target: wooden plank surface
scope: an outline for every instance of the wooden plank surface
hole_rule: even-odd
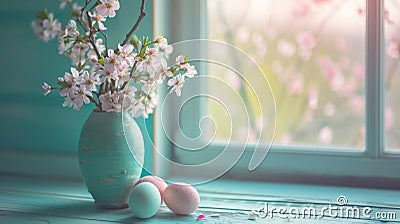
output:
[[[268,202],[270,206],[299,207],[312,205],[318,208],[329,203],[329,191],[351,193],[351,189],[345,189],[325,187],[308,186],[308,195],[315,195],[314,197],[306,196],[307,186],[300,186],[280,184],[268,184],[237,182],[226,181],[197,187],[201,196],[201,206],[194,214],[187,216],[175,216],[164,204],[155,217],[145,220],[136,219],[129,209],[115,210],[109,210],[99,209],[94,206],[93,200],[81,182],[69,182],[57,180],[47,180],[31,178],[0,177],[0,223],[79,223],[194,223],[199,212],[209,216],[206,220],[195,222],[202,223],[325,223],[384,223],[398,223],[400,219],[400,209],[398,205],[400,193],[396,191],[384,191],[368,189],[354,189],[353,195],[360,198],[354,192],[360,192],[366,197],[364,201],[358,200],[356,204],[361,205],[378,197],[385,198],[392,198],[392,200],[382,204],[374,201],[374,211],[395,211],[398,216],[396,220],[338,219],[329,218],[315,219],[284,219],[277,217],[258,218],[254,221],[248,220],[248,213],[253,209],[262,207],[264,202]],[[220,217],[215,218],[209,217],[211,213],[220,213]],[[233,186],[239,187],[240,190],[234,191]],[[320,194],[326,195],[321,199]],[[283,189],[287,193],[280,193]]]

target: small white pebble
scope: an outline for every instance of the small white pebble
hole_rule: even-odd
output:
[[[221,215],[217,213],[212,213],[214,214],[210,214],[210,217],[220,217]]]

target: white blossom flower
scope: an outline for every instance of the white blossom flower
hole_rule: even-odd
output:
[[[184,56],[182,55],[180,55],[176,57],[176,63],[179,64],[183,64],[184,62]]]
[[[100,79],[98,74],[96,73],[89,73],[88,71],[84,71],[80,77],[80,79],[78,82],[78,84],[84,87],[85,87],[86,90],[91,91],[95,91],[97,90],[96,85],[99,85],[100,83]]]
[[[55,38],[57,34],[61,31],[61,23],[56,19],[54,19],[54,15],[51,13],[50,12],[48,16],[49,18],[42,21],[43,29],[43,40],[46,41],[46,42]]]
[[[146,94],[149,94],[155,87],[155,83],[153,82],[149,82],[145,83],[145,84],[141,86],[141,90]]]
[[[44,31],[42,25],[41,27],[41,22],[40,22],[37,20],[33,20],[31,23],[32,29],[33,27],[34,32],[39,38],[43,40],[44,36],[43,31]]]
[[[77,25],[75,21],[74,20],[70,20],[67,25],[65,29],[66,31],[66,35],[68,35],[68,36],[76,38],[79,34],[79,31],[77,29]]]
[[[79,72],[73,67],[71,67],[71,73],[65,72],[65,74],[63,78],[64,81],[71,85],[75,85],[77,82],[79,78]]]
[[[133,86],[127,86],[126,90],[125,90],[120,91],[123,92],[122,111],[127,111],[131,109],[132,107],[132,106],[136,105],[137,101],[136,96],[137,89]]]
[[[183,76],[180,74],[176,75],[178,76],[172,77],[169,81],[168,79],[167,85],[171,87],[172,87],[170,91],[171,92],[175,90],[176,95],[179,96],[181,95],[181,88],[182,88],[185,81],[184,80],[184,76]]]
[[[131,106],[130,109],[132,116],[137,117],[141,117],[148,118],[149,114],[153,113],[158,101],[158,96],[154,90],[153,91],[149,93],[144,96],[139,97]]]
[[[154,76],[154,80],[158,83],[156,84],[161,84],[165,79],[167,77],[172,77],[173,75],[171,71],[170,72],[169,68],[167,64],[167,61],[165,59],[161,59],[160,65],[160,69]]]
[[[167,39],[160,34],[159,34],[156,39],[156,41],[159,45],[161,49],[162,48],[168,45],[168,43]]]
[[[114,50],[110,49],[108,51],[108,55],[105,59],[104,65],[107,72],[112,73],[116,70],[118,65],[119,65],[120,61],[118,58],[118,55],[114,53]]]
[[[134,97],[136,92],[137,92],[137,88],[133,86],[128,86],[126,90],[124,91],[124,95],[125,94],[131,97]]]
[[[154,58],[159,56],[159,53],[158,48],[151,48],[147,47],[146,49],[146,53],[150,58]]]
[[[123,102],[124,94],[119,92],[116,92],[112,94],[112,108],[107,111],[108,112],[121,112],[122,110],[122,106]]]
[[[138,100],[134,102],[134,104],[130,107],[132,116],[136,118],[142,116],[145,118],[146,118],[145,105],[143,103],[143,99],[138,99]]]
[[[67,98],[66,96],[62,105],[64,107],[69,107],[69,108],[73,106],[73,99],[71,97],[67,96]]]
[[[126,68],[124,69],[123,70],[118,72],[117,75],[118,79],[117,77],[118,83],[117,81],[117,86],[122,86],[124,83],[129,81],[130,79],[130,74],[128,69]]]
[[[164,46],[160,46],[160,50],[166,57],[173,52],[173,47],[170,45],[166,45]]]
[[[65,83],[66,85],[61,88],[60,93],[61,96],[68,96],[72,99],[75,95],[77,90],[75,85],[76,85],[79,78],[79,73],[76,69],[72,67],[71,69],[71,73],[65,72],[65,76],[60,79],[59,77],[59,81],[61,81]]]
[[[169,69],[170,69],[167,64],[167,61],[165,59],[161,59],[161,68],[160,73],[161,73],[167,77],[172,77],[173,74],[172,73]]]
[[[99,99],[101,104],[102,110],[108,112],[118,112],[130,110],[133,116],[137,117],[142,116],[147,118],[150,113],[152,113],[157,103],[157,96],[155,92],[151,92],[145,96],[142,96],[137,99],[136,95],[137,89],[133,86],[128,86],[126,90],[116,92],[112,93],[109,91],[104,94],[100,95]]]
[[[100,0],[101,4],[97,6],[96,5],[96,10],[100,15],[104,17],[108,17],[113,18],[117,14],[114,12],[120,8],[119,0]]]
[[[80,86],[77,92],[75,97],[73,99],[73,109],[78,110],[84,105],[82,104],[86,104],[90,103],[90,101],[89,97],[93,97],[92,93],[85,88],[84,86]]]
[[[45,96],[49,94],[51,91],[52,87],[45,82],[43,82],[42,89],[44,90],[44,94]]]
[[[113,80],[118,82],[119,76],[118,78],[118,73],[114,71],[115,72],[110,72],[106,70],[104,70],[103,72],[102,70],[101,82],[103,83],[107,81]]]
[[[106,21],[106,18],[103,16],[97,13],[93,13],[89,11],[88,13],[91,18],[93,19],[93,24],[91,25],[94,25],[97,21],[98,26],[100,30],[106,30],[108,29],[104,26],[103,22]]]
[[[123,103],[126,96],[123,91],[122,91],[111,93],[111,91],[109,91],[104,94],[100,95],[99,99],[101,104],[102,110],[108,112],[121,112]],[[124,105],[124,107],[129,108],[129,105]]]
[[[143,60],[141,64],[138,65],[137,70],[141,72],[142,73],[147,73],[151,74],[155,72],[157,69],[157,67],[158,61],[156,57],[148,57],[147,59]]]
[[[183,67],[185,72],[185,76],[190,78],[195,76],[197,73],[197,69],[196,71],[195,66],[193,66],[188,63],[184,64]]]
[[[118,48],[120,52],[120,56],[124,62],[125,61],[129,66],[133,65],[135,58],[137,54],[135,53],[133,53],[134,46],[130,44],[128,44],[123,46],[119,45],[118,44]]]
[[[60,55],[63,54],[64,54],[64,53],[68,48],[66,44],[66,41],[64,41],[64,37],[60,35],[58,41],[58,51]]]
[[[71,49],[73,45],[76,41],[76,39],[79,35],[79,31],[77,29],[76,23],[74,20],[70,20],[67,26],[61,30],[61,31],[58,38],[58,48],[59,54],[63,54],[67,51]]]
[[[107,111],[112,108],[112,98],[111,91],[109,91],[104,94],[102,94],[99,96],[99,100],[101,104],[101,108],[103,111]]]
[[[84,64],[86,60],[85,53],[90,49],[90,45],[86,43],[76,41],[73,46],[66,54],[68,56],[69,56],[72,62],[72,64],[77,66],[80,64]]]

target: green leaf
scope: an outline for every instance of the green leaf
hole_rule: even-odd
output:
[[[184,63],[187,63],[189,59],[189,56],[186,54],[184,57]]]
[[[101,58],[97,61],[101,64],[104,64],[104,58]]]
[[[147,36],[143,36],[143,46],[146,47],[147,46],[149,41],[148,42],[148,37]]]
[[[138,52],[138,45],[136,40],[132,39],[130,42],[134,47],[136,52]]]
[[[62,81],[58,81],[57,84],[61,86],[62,88],[66,88],[70,86],[69,85],[67,82],[64,81],[60,82]]]
[[[142,48],[139,54],[139,55],[142,59],[145,55],[146,54],[145,47],[142,47]]]
[[[135,34],[133,34],[132,37],[131,41],[130,41],[131,43],[134,47],[137,53],[138,51],[139,53],[139,48],[138,43],[139,39],[137,35]]]
[[[137,35],[135,34],[133,34],[132,37],[133,41],[137,42],[138,40],[139,42],[139,39]]]
[[[37,19],[42,20],[48,19],[49,18],[48,14],[49,16],[47,9],[45,9],[38,11],[38,12],[36,16]]]

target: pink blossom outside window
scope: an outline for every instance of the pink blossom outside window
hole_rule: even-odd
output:
[[[400,63],[400,12],[399,14],[400,6],[400,2],[395,0],[385,0],[385,42],[386,49],[385,60],[385,99],[386,103],[385,108],[385,119],[384,124],[386,144],[387,151],[400,152],[400,122],[399,118],[400,110],[400,71],[399,67]]]
[[[274,144],[281,145],[306,145],[322,147],[342,147],[363,150],[365,145],[365,37],[366,33],[365,0],[294,0],[276,1],[254,0],[246,1],[234,0],[230,1],[214,0],[208,2],[208,34],[210,39],[227,42],[243,50],[253,58],[264,72],[272,88],[276,104],[276,126]],[[224,80],[248,103],[251,126],[235,129],[231,136],[228,130],[222,127],[229,126],[230,119],[240,120],[242,115],[230,110],[231,119],[216,102],[208,101],[208,113],[215,118],[217,128],[216,139],[220,141],[234,140],[241,141],[249,133],[249,142],[256,142],[257,133],[263,126],[274,125],[268,122],[274,118],[267,108],[263,108],[263,112],[251,109],[256,102],[256,96],[250,91],[251,87],[242,82],[240,78],[232,72],[222,70],[214,66],[209,66],[209,74]],[[385,125],[388,134],[387,141],[390,146],[399,146],[400,140],[399,131],[395,132],[396,114],[400,108],[394,104],[395,91],[399,100],[399,77],[394,75],[391,81],[392,87],[388,95]],[[399,41],[388,55],[393,59],[389,64],[399,63],[393,56],[398,57]],[[392,37],[400,41],[400,29],[397,25],[396,36]],[[242,70],[247,72],[251,70],[243,63]],[[270,136],[262,136],[261,140],[266,139],[270,139]],[[399,5],[396,0],[388,2]],[[393,23],[397,21],[393,15]],[[214,83],[208,83],[212,87]]]

